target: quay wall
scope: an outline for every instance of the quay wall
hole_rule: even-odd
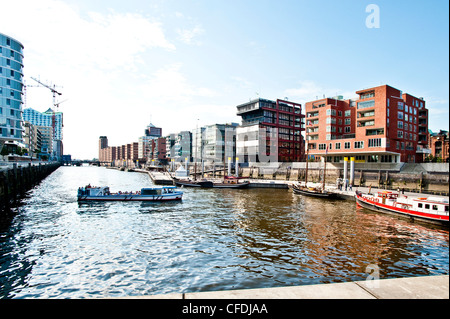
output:
[[[409,192],[449,196],[449,163],[355,163],[353,186],[392,190],[402,190]],[[295,162],[285,163],[275,162],[273,163],[239,163],[239,176],[250,179],[254,187],[278,187],[287,188],[287,186],[276,183],[268,183],[264,181],[278,181],[303,182],[308,174],[308,182],[320,183],[323,181],[324,163],[316,162],[310,162],[306,168],[306,162]],[[337,178],[344,178],[344,163],[327,163],[325,180],[327,185],[336,185]],[[223,162],[216,164],[205,164],[203,170],[205,178],[215,177],[220,179],[227,170],[226,166],[224,170]],[[195,170],[198,178],[202,171],[201,165],[197,165],[196,171],[193,163],[189,163],[188,169],[192,175]],[[350,179],[350,163],[347,178]],[[234,165],[231,171],[235,176]],[[155,169],[148,166],[149,171]],[[164,171],[167,166],[159,169]]]
[[[353,186],[370,187],[381,189],[396,190],[402,190],[411,192],[431,194],[449,196],[449,163],[444,163],[440,164],[430,165],[431,163],[423,164],[387,163],[369,164],[355,163]],[[239,168],[239,176],[251,179],[298,182],[305,181],[307,173],[309,182],[321,183],[323,181],[324,163],[308,163],[308,169],[306,169],[306,163],[272,163],[269,165],[253,165],[246,167]],[[344,178],[344,169],[343,164],[327,163],[326,174],[325,181],[327,185],[335,185],[338,178]],[[221,170],[215,169],[214,173],[216,176],[221,174]],[[347,178],[350,179],[350,165],[349,165]],[[205,175],[212,176],[211,170],[207,169],[210,172]]]
[[[22,166],[15,164],[11,167],[0,169],[0,214],[8,211],[12,203],[25,194],[25,192],[29,190],[34,186],[40,182],[59,167],[62,165],[59,163],[51,163],[47,164],[31,165],[31,163],[27,163]]]

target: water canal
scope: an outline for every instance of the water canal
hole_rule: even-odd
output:
[[[30,192],[14,210],[14,218],[0,224],[0,298],[85,298],[134,296],[138,295],[271,287],[365,280],[374,269],[378,269],[380,278],[390,278],[445,274],[449,274],[449,229],[410,223],[400,219],[359,209],[353,201],[333,201],[310,198],[292,194],[291,190],[273,189],[254,189],[238,190],[185,188],[183,201],[175,203],[135,203],[127,202],[78,204],[75,193],[80,185],[109,185],[112,191],[135,191],[152,183],[146,174],[122,172],[105,168],[85,167],[61,167]]]

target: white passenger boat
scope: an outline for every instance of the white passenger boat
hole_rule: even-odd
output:
[[[160,186],[148,188],[143,188],[139,191],[135,192],[123,192],[111,193],[108,186],[98,187],[92,187],[88,185],[85,187],[80,187],[78,190],[78,201],[164,201],[181,200],[184,193],[180,191],[174,186]]]
[[[357,191],[355,195],[357,203],[363,207],[374,211],[386,213],[402,215],[410,218],[438,224],[449,225],[449,203],[448,199],[439,197],[417,197],[403,196],[399,197],[398,193],[387,191],[379,191],[375,194],[365,194]]]

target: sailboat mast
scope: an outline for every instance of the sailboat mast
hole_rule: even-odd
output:
[[[326,172],[327,156],[328,147],[327,147],[324,159],[324,166],[323,181],[323,186],[322,188],[324,193],[325,191],[325,186]]]
[[[306,165],[305,180],[305,187],[307,187],[308,177],[308,166],[309,152],[309,148],[307,143],[307,150]]]

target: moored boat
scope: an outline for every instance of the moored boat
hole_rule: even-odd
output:
[[[225,176],[222,182],[213,182],[213,187],[216,188],[229,188],[238,189],[245,188],[249,186],[250,182],[248,181],[241,182],[238,180],[242,179],[238,177],[226,176]]]
[[[79,187],[77,197],[79,201],[162,201],[181,200],[184,193],[180,191],[174,186],[163,186],[147,188],[143,188],[139,191],[135,192],[123,192],[111,193],[108,186],[94,187],[88,185],[85,187]]]
[[[437,197],[419,197],[401,196],[400,198],[398,193],[387,191],[379,191],[375,194],[370,193],[365,194],[356,190],[355,197],[358,204],[363,207],[374,211],[405,216],[414,220],[418,220],[436,224],[449,225],[449,203],[448,199]]]
[[[323,198],[333,199],[337,198],[337,194],[335,193],[329,192],[319,187],[308,187],[298,184],[292,184],[291,189],[293,190],[294,194],[297,194],[309,196]]]
[[[211,188],[213,187],[213,183],[211,181],[205,180],[199,180],[193,181],[189,179],[174,179],[174,181],[177,186],[190,187],[207,188]]]

